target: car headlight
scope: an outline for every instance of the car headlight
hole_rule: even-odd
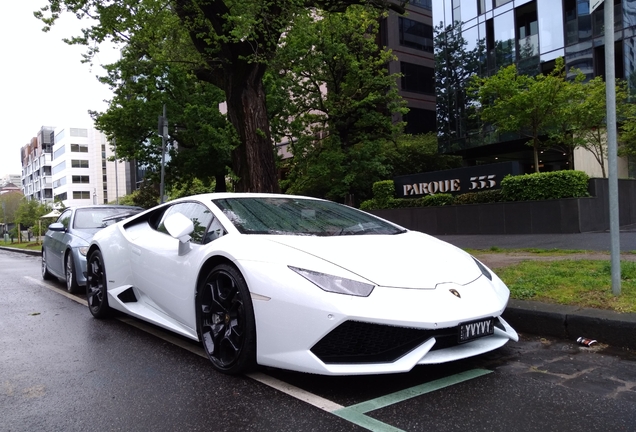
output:
[[[492,281],[492,275],[490,271],[478,260],[474,257],[472,257],[475,262],[481,271],[483,275]]]
[[[366,297],[370,295],[375,286],[370,284],[336,276],[313,271],[290,266],[289,267],[290,269],[302,276],[323,290],[329,292],[343,294]]]
[[[89,249],[87,245],[86,247],[79,247],[78,249],[79,253],[83,256],[87,256],[86,255]]]

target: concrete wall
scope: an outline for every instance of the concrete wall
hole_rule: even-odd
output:
[[[471,234],[519,234],[574,233],[609,230],[609,200],[607,179],[591,179],[589,185],[590,197],[552,200],[461,205],[432,207],[375,210],[371,213],[410,229],[438,235]],[[619,180],[619,222],[621,226],[636,224],[636,180]]]

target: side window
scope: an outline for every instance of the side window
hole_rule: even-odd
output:
[[[204,239],[203,244],[206,244],[217,239],[218,238],[226,234],[226,231],[218,220],[218,219],[214,218],[208,229]]]
[[[165,219],[176,212],[180,213],[192,220],[195,229],[191,235],[193,243],[202,244],[208,242],[207,237],[208,230],[214,218],[210,210],[206,207],[198,203],[192,202],[188,202],[184,203],[179,203],[172,206],[165,212],[157,228],[158,231],[168,234],[164,224]]]
[[[67,230],[69,227],[71,217],[72,213],[72,210],[65,210],[59,217],[57,221],[58,223],[62,223]]]

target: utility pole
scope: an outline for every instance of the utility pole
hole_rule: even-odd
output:
[[[166,106],[167,105],[163,104],[163,115],[159,117],[159,133],[162,139],[161,162],[160,190],[160,203],[163,204],[164,200],[165,184],[164,186],[165,178],[165,160],[166,142],[168,135],[168,126]]]
[[[119,205],[119,201],[118,180],[118,172],[117,151],[117,147],[116,140],[114,137],[113,139],[114,154],[115,172],[115,183],[116,189],[115,187],[116,200],[116,204]]]
[[[614,11],[614,2],[605,0],[604,9],[604,18],[605,68],[607,121],[608,167],[609,204],[611,251],[611,269],[612,291],[615,296],[621,295],[620,233],[619,215],[618,180],[617,157],[616,101],[615,88]],[[599,6],[600,0],[594,0],[595,6]]]

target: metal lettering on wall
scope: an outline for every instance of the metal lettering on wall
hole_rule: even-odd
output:
[[[402,176],[394,178],[396,197],[411,197],[442,193],[460,194],[500,188],[500,182],[507,174],[516,175],[522,174],[520,162],[505,162],[494,164],[484,165],[448,170]]]

